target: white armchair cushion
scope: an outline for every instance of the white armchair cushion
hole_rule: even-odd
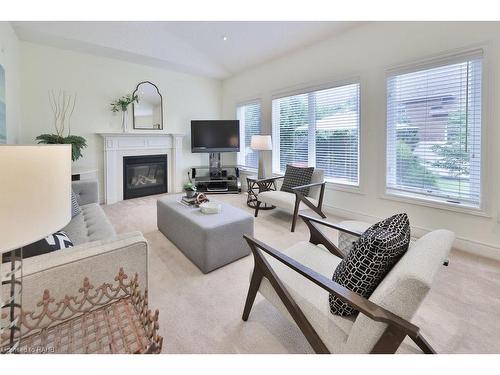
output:
[[[290,213],[294,212],[296,198],[295,194],[282,191],[266,191],[258,194],[258,199],[260,202],[270,204],[282,209]],[[315,199],[307,197],[306,199],[310,201],[316,206],[318,205],[318,201]],[[309,208],[301,201],[299,208],[299,210],[305,209]]]
[[[329,293],[273,258],[269,255],[265,255],[271,266],[314,328],[321,336],[324,343],[332,353],[342,353],[344,346],[354,322],[354,318],[337,316],[330,313],[328,299]],[[283,253],[330,279],[334,268],[340,263],[341,259],[333,255],[323,247],[314,245],[308,242],[300,242],[287,249]],[[267,279],[263,278],[258,291],[293,323],[293,319]]]

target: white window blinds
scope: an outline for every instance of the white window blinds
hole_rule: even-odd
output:
[[[432,67],[427,69],[389,75],[387,85],[387,192],[400,195],[443,201],[450,203],[479,207],[481,202],[481,115],[482,55],[476,54],[448,64]]]
[[[243,166],[257,168],[258,164],[258,152],[251,149],[250,147],[252,135],[257,135],[261,134],[261,106],[259,102],[254,102],[243,105],[237,107],[237,118],[240,122],[240,140],[241,150],[238,154],[238,164]]]
[[[359,83],[346,85],[275,99],[272,104],[273,110],[272,120],[273,126],[273,170],[277,173],[284,173],[287,164],[302,166],[312,166],[324,170],[326,179],[341,184],[358,185],[359,118]]]

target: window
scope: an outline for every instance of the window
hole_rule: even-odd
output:
[[[254,102],[243,105],[237,107],[237,118],[240,122],[240,140],[241,150],[238,154],[238,164],[243,166],[257,168],[258,164],[258,152],[251,149],[250,147],[252,135],[256,135],[261,134],[261,106],[259,102]]]
[[[386,187],[388,193],[480,208],[481,202],[481,113],[482,53],[467,56],[422,70],[415,70],[406,71],[402,74],[389,74],[387,81],[387,164]]]
[[[359,142],[359,95],[360,87],[359,83],[355,83],[291,96],[274,99],[272,104],[273,110],[272,120],[273,128],[273,172],[278,173],[284,173],[287,164],[302,166],[312,166],[324,170],[326,179],[336,183],[358,186]]]

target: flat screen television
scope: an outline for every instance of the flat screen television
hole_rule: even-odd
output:
[[[191,123],[191,147],[193,153],[230,152],[240,152],[240,146],[239,120],[193,120]]]

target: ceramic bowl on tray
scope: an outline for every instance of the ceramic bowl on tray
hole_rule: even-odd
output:
[[[204,202],[206,203],[201,203],[199,206],[202,213],[207,214],[216,214],[221,212],[221,205],[220,203],[212,202]]]

